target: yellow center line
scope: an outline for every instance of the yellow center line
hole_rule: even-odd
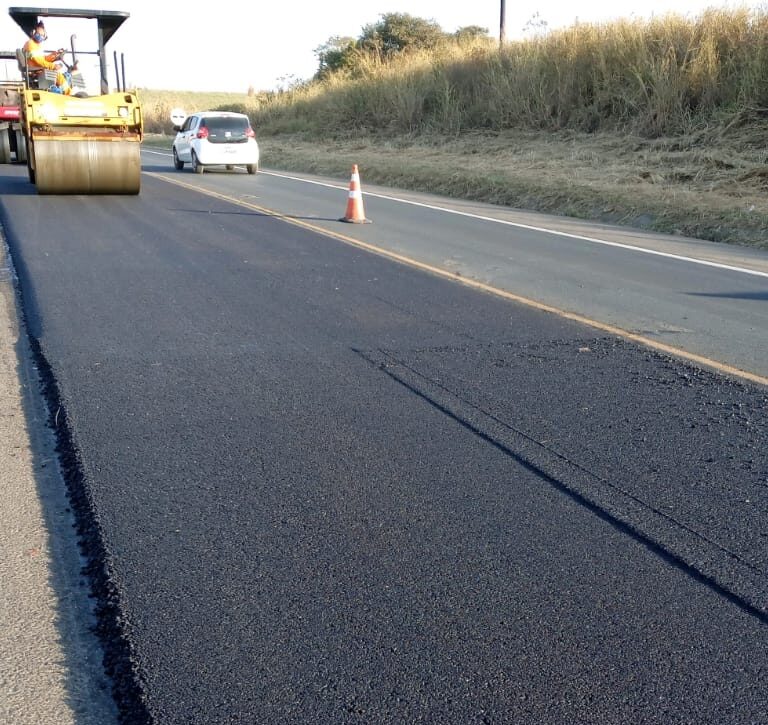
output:
[[[446,270],[354,238],[243,200],[193,185],[155,172],[144,172],[158,179],[228,202],[241,206],[315,232],[389,259],[436,275],[517,303],[567,319],[686,360],[727,375],[733,376],[768,387],[768,378],[668,344],[628,331],[616,326],[546,304],[466,277],[457,272]]]

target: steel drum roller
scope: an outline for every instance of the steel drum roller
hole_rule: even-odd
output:
[[[129,139],[108,139],[85,138],[77,139],[48,138],[36,136],[34,142],[35,183],[39,194],[138,194],[140,190],[140,141]]]

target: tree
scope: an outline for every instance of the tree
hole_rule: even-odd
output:
[[[443,43],[447,38],[446,34],[436,22],[415,17],[405,13],[388,13],[382,15],[379,22],[365,26],[357,44],[362,50],[376,52],[384,61],[407,50],[420,49],[431,49]]]
[[[322,79],[331,74],[343,71],[350,71],[354,69],[357,52],[357,41],[351,37],[333,36],[325,43],[314,50],[319,62],[316,78]]]
[[[398,55],[413,50],[431,50],[447,42],[458,42],[487,34],[487,29],[476,26],[468,26],[453,34],[445,33],[436,22],[416,17],[406,13],[388,13],[380,16],[379,22],[364,26],[361,35],[356,39],[334,35],[314,51],[319,63],[315,79],[320,80],[339,72],[353,74],[365,68],[365,61],[373,57],[377,60],[386,63]]]
[[[452,36],[460,43],[472,42],[473,41],[482,38],[489,38],[489,33],[488,28],[475,25],[470,25],[458,29]]]

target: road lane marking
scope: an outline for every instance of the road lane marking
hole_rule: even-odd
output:
[[[144,172],[156,178],[260,213],[312,231],[386,258],[490,294],[597,329],[603,332],[638,343],[676,357],[690,361],[716,371],[768,387],[768,378],[710,358],[644,336],[607,323],[601,322],[577,313],[555,307],[464,276],[460,273],[443,269],[386,249],[284,214],[231,196],[207,189],[155,172]]]

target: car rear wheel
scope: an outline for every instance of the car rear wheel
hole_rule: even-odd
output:
[[[203,166],[200,162],[194,151],[192,151],[191,155],[191,159],[192,169],[194,173],[199,174],[203,174]]]
[[[248,174],[256,174],[258,170],[258,164],[249,164],[246,166]]]
[[[184,162],[179,159],[176,148],[174,146],[173,151],[173,160],[174,166],[176,170],[182,170],[184,166]]]

